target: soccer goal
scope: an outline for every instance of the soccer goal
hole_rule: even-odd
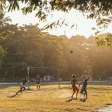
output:
[[[37,76],[38,75],[39,75],[42,83],[45,84],[54,84],[52,83],[58,84],[58,88],[60,88],[61,77],[60,76],[60,69],[58,68],[53,68],[54,72],[52,71],[53,72],[49,71],[49,68],[47,67],[33,67],[29,66],[31,67],[27,67],[27,74],[28,80],[31,80],[29,81],[34,82]]]

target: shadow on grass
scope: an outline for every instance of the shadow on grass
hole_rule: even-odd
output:
[[[6,97],[12,98],[18,96],[22,94],[20,91],[19,94],[16,94],[17,92],[13,95],[9,96]],[[25,91],[29,93],[31,93],[35,91],[32,89],[27,89],[21,92],[25,92]]]
[[[17,94],[13,94],[15,95],[7,96],[8,98],[12,98],[18,96]]]
[[[80,101],[82,102],[86,102],[87,99],[83,98],[81,98]]]
[[[78,100],[74,98],[71,98],[69,99],[65,102],[70,102],[76,100]]]

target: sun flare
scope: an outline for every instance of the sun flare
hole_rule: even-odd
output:
[[[51,34],[59,36],[61,35],[65,35],[70,38],[71,36],[76,35],[83,35],[88,38],[90,36],[95,34],[95,30],[92,30],[93,26],[94,28],[98,28],[96,24],[96,21],[93,19],[88,19],[83,15],[84,14],[74,9],[73,9],[68,12],[70,13],[66,13],[61,11],[55,11],[49,14],[49,16],[48,16],[46,21],[45,22],[39,21],[40,20],[36,17],[35,16],[35,12],[27,14],[28,15],[24,15],[23,16],[22,11],[18,11],[8,12],[4,15],[7,17],[8,16],[12,19],[12,23],[14,24],[23,25],[28,24],[26,25],[31,24],[39,24],[39,27],[42,29],[46,24],[54,22],[60,20],[65,20],[65,24],[58,26],[56,27],[58,28],[48,29],[44,31],[47,32]],[[110,32],[112,31],[112,27],[111,26],[110,28],[111,24],[108,28],[103,30],[102,33],[105,32]]]

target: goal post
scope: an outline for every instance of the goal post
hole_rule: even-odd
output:
[[[44,70],[49,68],[47,67],[36,67],[28,66],[27,69],[27,77],[29,81],[31,77],[30,74],[31,69],[43,69]],[[56,70],[57,78],[58,78],[57,81],[58,88],[60,89],[60,82],[61,84],[60,79],[60,68],[53,67],[54,70]],[[28,89],[30,89],[30,84],[28,82]]]

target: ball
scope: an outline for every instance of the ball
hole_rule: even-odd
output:
[[[73,51],[70,51],[70,53],[73,53]]]

